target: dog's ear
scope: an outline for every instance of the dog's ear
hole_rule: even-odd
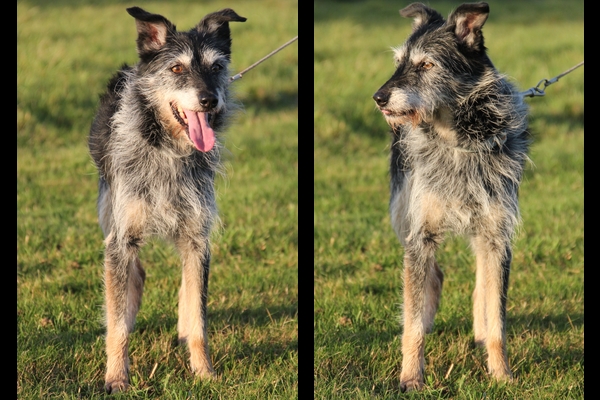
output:
[[[437,22],[443,22],[443,17],[436,11],[425,5],[421,3],[413,3],[400,10],[400,15],[404,17],[410,18],[414,18],[413,25],[412,23],[413,32],[422,26],[430,23]]]
[[[206,15],[198,24],[196,28],[199,33],[210,34],[214,36],[225,48],[226,54],[230,54],[231,43],[230,32],[228,22],[232,21],[237,22],[246,22],[246,18],[238,15],[235,11],[229,8],[228,8]]]
[[[454,31],[458,41],[477,51],[484,50],[483,36],[481,30],[489,15],[489,5],[483,1],[479,3],[463,4],[448,16],[448,26],[454,26]]]
[[[166,43],[166,39],[169,32],[174,32],[176,29],[175,25],[161,15],[149,13],[138,7],[127,8],[127,12],[136,19],[136,25],[138,34],[137,43],[138,51],[139,55],[149,52],[157,51]]]

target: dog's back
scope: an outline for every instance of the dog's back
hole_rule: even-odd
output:
[[[112,124],[112,119],[120,105],[120,101],[126,77],[126,72],[132,69],[125,64],[120,71],[111,78],[107,86],[106,92],[101,97],[98,109],[90,130],[89,140],[88,144],[92,158],[101,173],[101,178],[106,175],[105,157],[107,154],[107,145],[113,131]]]
[[[402,16],[414,18],[413,32],[403,45],[395,50],[396,71],[373,97],[392,130],[390,212],[394,229],[405,248],[404,265],[404,320],[402,373],[400,378],[402,389],[419,389],[423,384],[423,355],[424,333],[431,331],[442,288],[443,274],[435,259],[435,252],[447,232],[468,235],[477,257],[477,275],[474,296],[474,326],[476,342],[487,346],[489,372],[498,379],[510,378],[505,346],[505,317],[509,270],[512,257],[511,239],[519,220],[518,190],[529,146],[529,135],[527,125],[527,108],[515,87],[495,69],[487,55],[481,30],[490,10],[486,3],[463,4],[450,14],[447,20],[434,10],[420,3],[413,3],[401,11]]]

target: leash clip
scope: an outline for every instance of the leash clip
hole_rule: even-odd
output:
[[[242,74],[240,73],[239,73],[235,75],[230,77],[229,80],[230,83],[238,79],[242,78]]]
[[[575,69],[583,65],[585,61],[583,61],[578,64],[574,66],[562,73],[553,78],[549,79],[542,79],[536,86],[531,88],[526,91],[520,93],[521,96],[526,97],[544,96],[546,87],[556,82],[563,76],[571,72]],[[539,86],[543,83],[545,84],[542,90]]]
[[[526,91],[521,93],[524,97],[528,97],[545,96],[545,89],[549,84],[553,83],[558,80],[557,78],[553,78],[554,82],[552,82],[544,78],[534,87],[531,88]],[[543,89],[539,87],[543,83],[545,84],[544,85]]]

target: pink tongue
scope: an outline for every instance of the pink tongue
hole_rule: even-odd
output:
[[[197,112],[198,113],[184,109],[183,110],[188,120],[189,135],[195,146],[199,151],[206,152],[210,151],[214,145],[215,141],[215,135],[213,130],[208,123],[208,113]]]

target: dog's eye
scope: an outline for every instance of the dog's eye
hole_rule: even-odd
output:
[[[421,66],[422,69],[427,70],[431,69],[434,65],[432,62],[423,62]]]
[[[184,69],[182,65],[176,64],[178,65],[173,66],[171,69],[172,72],[178,74],[182,73]]]
[[[212,72],[218,72],[222,70],[223,68],[222,64],[216,63],[214,64],[213,64],[211,68]]]

